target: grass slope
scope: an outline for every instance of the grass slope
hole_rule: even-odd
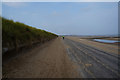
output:
[[[20,47],[27,46],[29,47],[30,46],[35,43],[42,43],[48,41],[57,37],[57,35],[43,30],[34,28],[34,27],[29,26],[19,22],[14,22],[13,20],[9,20],[4,18],[2,18],[2,46],[5,50],[5,48],[9,50],[16,49],[16,50],[20,48]]]

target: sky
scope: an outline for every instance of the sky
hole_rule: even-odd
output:
[[[2,16],[8,19],[12,19],[12,20],[21,22],[28,25],[51,32],[52,32],[59,35],[111,35],[118,34],[118,3],[116,2],[3,2],[2,7]]]
[[[1,0],[4,2],[29,2],[27,1],[32,2],[119,2],[119,0]]]

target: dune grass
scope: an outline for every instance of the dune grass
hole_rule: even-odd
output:
[[[57,37],[57,35],[50,32],[48,32],[44,30],[38,29],[24,24],[19,22],[14,22],[13,20],[9,20],[4,18],[2,18],[2,46],[3,48],[14,49],[19,49],[22,45],[22,47],[24,46],[28,46],[28,47],[35,43],[39,43],[37,42],[42,43],[48,41]]]

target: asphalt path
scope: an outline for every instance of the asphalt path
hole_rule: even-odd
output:
[[[70,47],[67,48],[67,50],[68,54],[72,61],[73,61],[79,65],[78,72],[79,70],[79,72],[83,78],[119,78],[120,75],[118,71],[119,71],[118,65],[118,61],[119,55],[113,53],[109,53],[96,48],[89,45],[88,45],[75,41],[65,38],[63,41],[64,44]]]

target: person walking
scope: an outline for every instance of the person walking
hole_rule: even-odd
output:
[[[63,38],[64,40],[64,36],[62,36]]]

